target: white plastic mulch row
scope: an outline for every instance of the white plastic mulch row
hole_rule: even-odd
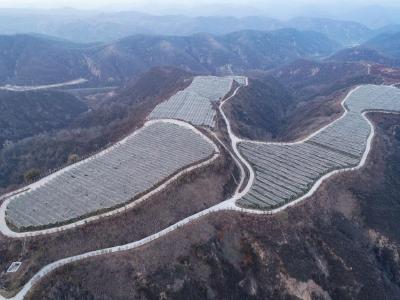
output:
[[[249,160],[256,175],[254,183],[249,192],[237,202],[242,207],[254,209],[271,209],[281,206],[306,194],[322,176],[335,170],[350,168],[358,165],[367,147],[367,141],[372,129],[362,113],[369,110],[400,111],[400,90],[395,87],[367,85],[359,88],[348,97],[344,104],[347,110],[345,115],[324,129],[302,143],[283,144],[240,142],[239,148],[244,157]]]
[[[179,92],[166,101],[158,105],[150,114],[148,118],[151,119],[176,119],[186,121],[192,124],[211,127],[214,127],[216,111],[211,103],[221,100],[231,89],[234,81],[241,85],[246,85],[246,78],[238,76],[223,77],[207,76],[199,76],[194,78],[192,83],[184,90]]]
[[[6,220],[18,228],[41,227],[65,222],[83,217],[103,209],[109,209],[123,204],[150,189],[179,170],[211,156],[215,150],[214,146],[197,132],[189,128],[166,122],[156,122],[138,131],[116,146],[102,155],[89,159],[51,177],[35,188],[14,197],[10,202],[6,210]]]

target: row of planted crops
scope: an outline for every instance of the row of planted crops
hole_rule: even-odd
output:
[[[239,205],[248,208],[267,210],[281,206],[306,194],[321,177],[333,171],[358,166],[366,150],[368,137],[371,133],[371,126],[362,114],[364,111],[371,110],[400,111],[400,93],[398,88],[385,86],[365,85],[356,90],[345,100],[345,106],[348,111],[344,116],[306,140],[300,143],[280,144],[245,142],[240,143],[239,149],[244,156],[251,164],[256,174],[254,183],[250,190],[243,198],[238,201]]]
[[[166,101],[160,104],[153,110],[149,116],[149,119],[177,119],[185,121],[195,125],[203,126],[214,127],[216,111],[213,104],[226,96],[231,89],[234,81],[241,85],[246,84],[246,78],[238,76],[221,77],[209,76],[198,76],[193,79],[191,84],[184,90],[177,93]]]
[[[79,163],[71,166],[49,176],[34,184],[27,190],[13,197],[7,206],[6,219],[11,226],[20,230],[66,223],[105,210],[121,206],[141,196],[177,172],[212,156],[217,150],[211,142],[191,127],[175,122],[166,122],[149,122],[141,129],[111,148]],[[287,144],[277,144],[243,141],[239,143],[239,150],[252,166],[255,172],[255,180],[248,193],[237,201],[243,207],[268,210],[297,199],[308,192],[322,176],[336,170],[357,166],[366,150],[368,138],[372,129],[362,114],[366,110],[400,111],[400,91],[393,87],[366,85],[356,90],[349,96],[344,104],[347,110],[344,116],[302,142]],[[246,77],[225,77],[199,76],[185,89],[159,105],[150,115],[149,119],[179,119],[197,125],[213,127],[215,113],[215,103],[226,96],[231,90],[234,82],[240,85],[246,85]]]
[[[122,142],[110,149],[80,163],[58,172],[40,182],[34,183],[37,187],[16,196],[7,206],[6,217],[8,222],[19,229],[34,227],[40,227],[67,222],[71,220],[78,219],[97,211],[120,206],[149,190],[163,180],[182,169],[197,162],[209,158],[215,151],[214,146],[197,132],[189,128],[166,122],[155,122],[128,137]]]
[[[187,126],[178,125],[172,122],[148,122],[150,124],[111,148],[91,158],[57,172],[32,185],[29,189],[13,197],[6,208],[6,219],[9,225],[19,230],[38,228],[67,223],[106,210],[121,206],[143,195],[168,178],[179,171],[208,158],[217,150],[211,142]],[[149,115],[149,119],[179,119],[198,125],[213,127],[215,114],[213,103],[223,98],[231,90],[234,80],[239,84],[246,84],[246,77],[233,77],[197,76],[185,90],[179,92],[155,108],[153,112]]]

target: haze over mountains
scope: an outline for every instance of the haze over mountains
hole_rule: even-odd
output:
[[[301,31],[293,29],[281,29],[272,31],[263,31],[245,30],[222,35],[213,35],[205,33],[181,36],[135,35],[107,43],[89,44],[76,43],[44,36],[32,35],[4,35],[0,37],[0,84],[33,85],[58,83],[83,78],[89,81],[83,86],[110,86],[121,85],[153,67],[162,66],[172,66],[196,73],[222,75],[255,72],[264,72],[300,59],[314,59],[318,60],[328,58],[337,61],[362,61],[398,67],[400,59],[399,33],[383,33],[367,41],[360,46],[348,48],[320,33],[312,31]]]
[[[337,59],[361,60],[397,66],[399,58],[398,36],[400,19],[396,9],[370,6],[342,12],[339,16],[337,9],[330,10],[330,15],[322,13],[316,8],[309,7],[299,12],[299,17],[293,17],[285,20],[266,16],[262,11],[256,17],[249,14],[258,12],[250,9],[242,11],[242,16],[223,16],[223,12],[202,16],[195,16],[202,13],[201,9],[192,16],[174,14],[168,15],[154,15],[131,11],[116,11],[102,12],[71,9],[36,10],[28,9],[0,9],[0,54],[0,83],[25,85],[57,83],[83,77],[89,80],[88,86],[120,85],[154,66],[172,65],[192,72],[216,75],[269,70],[300,58],[313,59],[325,58],[342,49],[347,49],[339,54],[346,57],[333,56]]]
[[[242,30],[261,30],[266,31],[287,28],[294,28],[300,30],[309,30],[319,32],[343,45],[352,45],[361,43],[380,33],[392,31],[394,24],[399,23],[400,19],[396,13],[390,10],[385,10],[376,16],[376,25],[368,24],[371,28],[362,23],[363,16],[349,13],[349,17],[336,18],[335,16],[321,17],[316,14],[305,14],[306,16],[295,17],[285,20],[269,17],[264,15],[236,17],[222,15],[206,16],[187,16],[176,14],[157,16],[134,11],[108,12],[82,11],[69,9],[47,10],[15,10],[1,9],[0,14],[0,34],[32,33],[49,35],[77,42],[108,42],[134,34],[167,35],[190,35],[198,33],[225,34]],[[366,8],[365,14],[371,14],[374,12]],[[381,22],[379,16],[391,22]],[[384,17],[390,13],[392,18]]]

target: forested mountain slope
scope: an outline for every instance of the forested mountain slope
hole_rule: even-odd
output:
[[[55,91],[42,91],[22,92],[0,91],[0,150],[5,142],[12,143],[24,138],[39,134],[44,132],[62,128],[72,123],[77,116],[87,111],[87,106],[77,98],[69,94]]]

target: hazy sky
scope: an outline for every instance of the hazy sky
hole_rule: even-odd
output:
[[[229,15],[234,16],[263,15],[278,18],[286,19],[291,17],[304,15],[309,16],[330,17],[335,18],[346,12],[353,11],[357,11],[359,7],[374,5],[390,7],[394,6],[400,7],[400,0],[285,0],[281,1],[273,0],[0,0],[0,8],[64,8],[66,7],[110,12],[115,11],[134,10],[154,14],[179,14],[196,16],[197,15]]]
[[[0,0],[0,7],[35,7],[40,8],[47,7],[64,7],[87,8],[101,8],[109,6],[124,6],[139,7],[148,6],[150,1],[152,6],[156,1],[160,5],[164,6],[173,5],[173,6],[180,5],[188,6],[194,4],[199,5],[232,4],[248,6],[261,7],[276,6],[277,1],[271,0],[149,0],[70,0]],[[285,0],[280,2],[282,6],[286,5],[289,9],[293,5],[299,6],[304,5],[329,5],[341,3],[355,5],[368,5],[373,4],[398,6],[400,1],[396,0],[325,0]]]

